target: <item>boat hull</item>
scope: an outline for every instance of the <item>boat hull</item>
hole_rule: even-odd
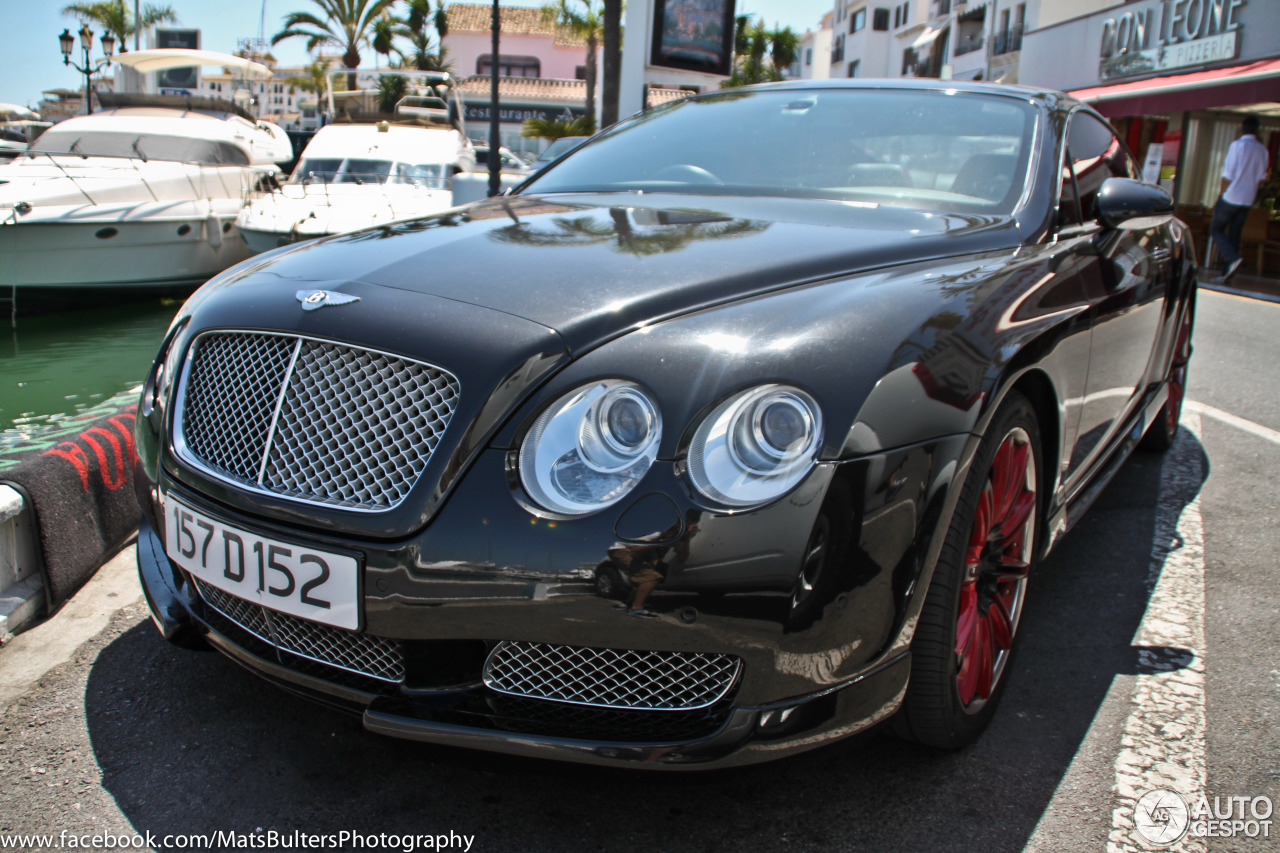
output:
[[[229,212],[167,218],[24,221],[0,225],[0,258],[4,258],[4,283],[20,288],[165,287],[197,285],[252,254],[235,226],[235,213]]]
[[[291,184],[281,189],[255,197],[238,214],[237,227],[251,251],[256,254],[287,244],[438,213],[454,206],[453,193],[446,189],[428,189],[419,187],[375,184],[318,185],[302,186]]]

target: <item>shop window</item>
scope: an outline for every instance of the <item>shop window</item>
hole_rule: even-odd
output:
[[[873,13],[873,30],[878,31],[887,31],[889,28],[889,10],[886,8],[876,8]]]
[[[540,78],[540,60],[536,57],[499,55],[498,64],[498,76],[513,77]],[[477,60],[477,74],[482,76],[491,74],[492,62],[492,54],[483,54]]]
[[[1140,178],[1140,170],[1132,157],[1111,128],[1090,114],[1077,111],[1072,117],[1068,130],[1067,145],[1073,168],[1081,215],[1086,223],[1097,219],[1096,201],[1097,194],[1105,180],[1112,177]]]

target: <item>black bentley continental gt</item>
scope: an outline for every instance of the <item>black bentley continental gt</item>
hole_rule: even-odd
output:
[[[401,738],[585,762],[654,767],[714,767],[761,761],[816,747],[887,720],[900,735],[936,747],[961,747],[981,734],[1011,676],[1026,595],[1034,594],[1037,564],[1084,512],[1136,444],[1167,448],[1178,427],[1195,305],[1193,248],[1165,190],[1141,182],[1134,158],[1100,115],[1059,92],[925,81],[802,81],[716,92],[663,106],[613,126],[502,198],[276,250],[213,278],[179,312],[147,380],[139,410],[140,574],[156,624],[177,645],[208,644],[284,688],[361,715],[367,729]]]

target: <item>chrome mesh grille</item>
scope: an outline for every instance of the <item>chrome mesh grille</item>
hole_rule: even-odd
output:
[[[271,421],[296,343],[296,339],[263,335],[215,335],[202,339],[198,356],[193,362],[183,406],[183,429],[187,447],[209,465],[239,480],[253,482],[258,479]]]
[[[740,659],[729,655],[587,648],[523,642],[501,642],[486,660],[483,682],[493,690],[512,695],[601,707],[661,710],[689,710],[710,706],[725,696],[734,685],[741,667]]]
[[[206,603],[242,627],[279,649],[308,659],[384,681],[399,682],[404,680],[403,649],[398,641],[317,623],[265,608],[260,605],[229,594],[193,576],[196,587]]]
[[[371,351],[296,336],[216,333],[198,339],[180,409],[181,436],[188,451],[202,464],[242,485],[302,501],[362,510],[387,510],[402,502],[426,467],[452,417],[460,390],[453,375],[432,366]]]

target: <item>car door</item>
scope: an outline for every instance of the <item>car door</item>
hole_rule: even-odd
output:
[[[1088,111],[1078,110],[1070,117],[1066,140],[1080,216],[1079,233],[1089,239],[1077,241],[1078,275],[1091,303],[1092,329],[1088,377],[1080,407],[1079,431],[1069,467],[1077,477],[1091,468],[1094,461],[1112,445],[1120,428],[1139,403],[1145,389],[1162,319],[1171,249],[1169,230],[1164,226],[1135,229],[1107,229],[1098,222],[1097,197],[1104,181],[1113,177],[1139,179],[1138,166],[1110,126]]]

